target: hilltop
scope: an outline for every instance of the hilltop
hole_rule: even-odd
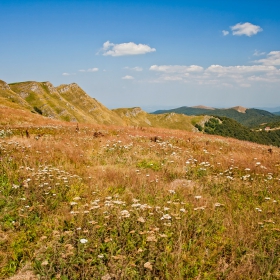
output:
[[[235,120],[241,124],[251,128],[257,127],[263,123],[268,123],[280,121],[280,117],[274,114],[264,110],[256,109],[249,109],[241,106],[237,106],[229,108],[224,109],[220,109],[203,106],[199,106],[191,107],[184,106],[178,108],[167,110],[158,110],[152,113],[155,114],[162,114],[174,112],[175,113],[187,115],[205,115],[218,116],[227,117]]]
[[[192,131],[196,131],[198,130],[194,127],[197,123],[203,125],[208,118],[207,116],[187,116],[174,113],[169,113],[158,115],[149,114],[141,109],[140,107],[136,107],[132,108],[122,108],[111,110],[122,118],[129,126],[146,127],[151,127],[179,129],[183,130]]]
[[[55,87],[49,82],[37,82],[31,81],[29,82],[13,83],[6,86],[6,92],[8,91],[9,96],[8,97],[10,101],[19,105],[24,109],[27,109],[47,117],[49,118],[75,122],[90,122],[102,124],[107,124],[122,125],[123,123],[119,117],[95,99],[88,96],[77,84],[73,83],[69,85],[62,85]],[[0,91],[1,97],[7,97],[7,92],[5,95],[5,90]]]

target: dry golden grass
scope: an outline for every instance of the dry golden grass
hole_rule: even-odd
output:
[[[64,123],[22,113],[13,119],[4,118],[10,113],[1,109],[2,131],[12,130],[13,135],[2,134],[0,141],[0,162],[1,166],[0,185],[0,272],[3,279],[16,273],[29,262],[39,279],[237,279],[280,279],[279,269],[280,246],[279,187],[280,149],[274,147],[272,153],[267,152],[269,147],[225,138],[175,130],[149,128],[141,129],[80,124],[77,131],[75,123]],[[29,125],[30,138],[19,133]]]

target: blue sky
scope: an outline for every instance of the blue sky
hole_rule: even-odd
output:
[[[205,105],[216,107],[229,107],[239,105],[246,107],[273,107],[280,106],[280,1],[261,1],[205,1],[169,1],[165,0],[159,1],[106,1],[72,0],[64,1],[26,1],[0,0],[0,78],[8,83],[31,80],[38,81],[49,81],[55,85],[76,82],[90,95],[110,108],[140,106],[147,110],[185,106]]]

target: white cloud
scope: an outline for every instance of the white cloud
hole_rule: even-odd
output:
[[[150,70],[158,73],[157,79],[152,82],[158,82],[177,81],[193,83],[201,85],[226,86],[228,87],[229,85],[243,87],[250,87],[254,84],[261,82],[267,82],[269,83],[280,82],[280,69],[273,65],[274,64],[280,63],[280,52],[275,51],[270,53],[266,59],[260,60],[258,62],[263,64],[249,65],[237,65],[233,66],[211,65],[207,68],[196,65],[151,65]]]
[[[229,73],[236,74],[241,74],[257,72],[269,72],[277,70],[278,69],[273,66],[260,65],[246,66],[227,66],[227,67],[219,65],[212,65],[206,69],[206,71],[214,73],[223,74],[231,74]]]
[[[155,71],[167,73],[184,73],[195,72],[199,72],[203,71],[203,67],[196,65],[185,66],[183,65],[162,65],[160,66],[156,65],[152,65],[150,68],[150,70]]]
[[[222,30],[223,35],[226,36],[229,34],[229,31],[225,30]]]
[[[90,68],[86,70],[82,69],[78,71],[80,72],[96,72],[100,70],[97,68]]]
[[[134,78],[134,77],[127,75],[123,77],[122,78],[122,79],[127,80],[133,80]]]
[[[269,66],[270,65],[275,65],[279,66],[280,64],[280,51],[271,51],[267,56],[267,58],[263,59],[261,59],[254,62],[258,63],[262,63],[261,64]]]
[[[125,67],[125,69],[126,69],[139,72],[143,71],[143,68],[137,66],[135,67],[130,68],[132,67]]]
[[[184,79],[182,77],[174,76],[165,76],[164,75],[163,80],[168,81],[180,81]]]
[[[239,23],[233,26],[231,26],[232,33],[233,35],[237,35],[239,36],[244,35],[249,36],[249,37],[258,33],[262,31],[263,30],[260,26],[254,25],[248,22],[244,23]]]
[[[260,52],[259,50],[255,50],[253,54],[255,56],[261,56],[267,54],[264,52]]]
[[[65,72],[61,74],[64,76],[66,76],[77,75],[74,73],[69,73]]]
[[[132,42],[119,44],[113,44],[108,41],[103,44],[102,52],[103,51],[103,56],[116,56],[135,55],[145,54],[147,53],[154,52],[157,50],[154,48],[152,48],[147,45],[143,44],[136,44]]]
[[[90,72],[96,72],[100,69],[96,68],[91,68],[86,71]]]

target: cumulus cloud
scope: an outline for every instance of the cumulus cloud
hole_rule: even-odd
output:
[[[156,50],[156,49],[144,44],[136,44],[133,42],[117,44],[112,43],[108,41],[103,44],[103,46],[102,51],[104,56],[120,56],[133,55],[137,55],[144,54],[157,51]]]
[[[237,74],[241,74],[259,72],[266,72],[277,71],[277,69],[273,66],[260,65],[246,66],[226,66],[216,65],[212,65],[205,70],[213,73],[226,74],[230,73]]]
[[[131,67],[133,68],[129,67],[125,67],[125,69],[126,69],[139,72],[143,71],[143,68],[139,67],[135,66],[137,67]]]
[[[132,76],[127,75],[121,78],[124,80],[132,80],[135,78]]]
[[[264,52],[260,52],[259,50],[255,50],[253,54],[255,56],[261,56],[267,54]]]
[[[248,22],[244,23],[239,23],[233,26],[231,26],[232,34],[238,36],[245,35],[249,37],[250,37],[253,35],[255,35],[263,30],[260,26],[255,25]]]
[[[280,64],[280,51],[271,51],[267,56],[266,58],[255,61],[257,63],[261,63],[261,64],[269,66],[270,65],[275,65],[279,66]]]
[[[232,86],[247,87],[251,87],[252,84],[260,82],[265,82],[269,83],[280,82],[280,70],[275,66],[280,64],[280,51],[273,51],[268,54],[267,58],[258,60],[258,64],[252,65],[237,65],[233,66],[211,65],[206,68],[204,68],[198,65],[152,65],[149,70],[157,73],[157,79],[153,80],[153,82],[164,82],[173,81],[195,83],[201,85],[223,86],[227,87]]]
[[[69,73],[65,72],[61,74],[64,76],[68,76],[75,75],[75,73]]]
[[[82,69],[78,71],[80,72],[96,72],[100,70],[97,68],[90,68],[86,70]]]
[[[174,76],[165,76],[164,75],[163,80],[168,81],[181,81],[184,79],[182,77]]]
[[[150,68],[150,70],[155,71],[169,73],[182,73],[195,72],[199,72],[203,71],[203,67],[196,65],[185,66],[183,65],[162,65],[160,66],[156,65],[152,65]]]
[[[222,30],[223,35],[226,36],[229,34],[229,31],[225,30]]]

